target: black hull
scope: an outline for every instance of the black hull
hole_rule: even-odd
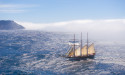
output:
[[[70,59],[68,60],[83,60],[90,59],[94,59],[94,56],[96,55],[90,55],[88,56],[76,57],[65,57]]]
[[[95,55],[89,55],[88,58],[93,59]]]

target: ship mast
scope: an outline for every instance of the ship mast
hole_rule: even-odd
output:
[[[75,58],[75,33],[74,35],[74,43],[73,54]]]
[[[82,31],[81,33],[81,40],[80,51],[80,56],[82,56]]]
[[[87,33],[87,57],[88,55],[88,31]]]

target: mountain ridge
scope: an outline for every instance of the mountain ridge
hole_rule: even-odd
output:
[[[14,30],[21,29],[25,29],[23,26],[18,24],[12,20],[0,20],[0,30]]]

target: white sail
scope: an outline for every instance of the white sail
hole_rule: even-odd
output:
[[[92,43],[89,47],[87,46],[88,44],[88,32],[87,34],[87,45],[83,46],[81,50],[81,47],[77,47],[79,48],[75,49],[75,52],[74,49],[75,47],[73,46],[79,46],[79,43],[76,43],[75,40],[75,34],[74,37],[74,41],[68,44],[71,46],[72,46],[70,50],[66,55],[69,57],[74,57],[75,54],[75,57],[86,57],[90,55],[95,55],[94,43],[93,45]],[[81,34],[81,46],[82,44],[82,32]]]
[[[85,45],[84,47],[83,45],[82,52],[82,56],[87,56],[87,45]]]
[[[69,58],[70,57],[73,57],[74,55],[73,46],[68,53]],[[78,56],[80,56],[80,48],[76,48],[78,49],[75,49],[75,54],[76,58]]]
[[[87,56],[87,45],[85,45],[84,47],[83,45],[82,52],[82,56]],[[70,57],[73,57],[74,53],[73,48],[73,46],[68,53],[69,58]],[[76,49],[75,50],[75,55],[76,57],[80,56],[80,47]]]
[[[72,47],[67,54],[69,57],[72,57],[74,52],[73,51],[73,47]]]
[[[76,58],[78,56],[80,56],[80,47],[75,50],[75,54]]]
[[[94,44],[91,44],[88,49],[88,55],[92,55],[95,54]]]

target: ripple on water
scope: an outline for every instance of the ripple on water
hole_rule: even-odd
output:
[[[121,75],[125,74],[125,55],[124,57],[125,49],[124,44],[118,43],[120,44],[115,45],[114,42],[106,43],[104,42],[100,43],[100,41],[96,40],[97,41],[95,45],[96,50],[96,54],[95,59],[91,59],[75,61],[71,61],[67,58],[61,57],[60,55],[64,54],[67,52],[68,46],[66,43],[69,42],[67,41],[73,37],[70,34],[62,33],[45,32],[41,31],[29,31],[23,30],[21,31],[0,31],[0,74],[11,74],[15,75],[20,74],[26,74],[32,75],[36,74],[41,75],[41,74],[46,75],[57,75],[55,74],[62,75],[76,74],[80,75],[83,74],[94,75],[98,74],[99,75],[108,75],[121,74]]]

